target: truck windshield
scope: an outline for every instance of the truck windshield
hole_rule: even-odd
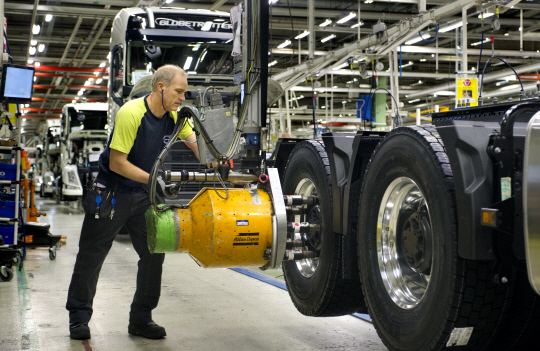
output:
[[[128,44],[126,69],[128,70],[126,80],[128,85],[133,85],[141,78],[152,73],[151,72],[166,64],[176,64],[190,74],[196,73],[198,75],[231,75],[233,70],[233,63],[231,53],[232,49],[232,45],[212,42],[199,42],[195,41],[177,42],[153,41],[153,45],[161,51],[161,54],[151,61],[146,57],[144,43],[139,41],[130,41]]]
[[[68,110],[69,116],[70,132],[73,132],[81,130],[105,130],[107,123],[107,111],[80,110],[78,111],[71,107]]]

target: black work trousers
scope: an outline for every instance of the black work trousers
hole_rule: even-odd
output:
[[[88,323],[93,313],[92,307],[99,275],[104,261],[119,230],[125,225],[130,236],[134,247],[139,256],[136,289],[130,312],[129,322],[136,324],[146,324],[152,320],[151,314],[153,309],[157,307],[160,295],[162,268],[164,260],[164,254],[150,254],[147,243],[147,235],[145,219],[145,213],[150,205],[148,193],[140,188],[136,189],[115,189],[114,194],[116,200],[114,218],[100,218],[96,219],[94,215],[86,214],[84,219],[79,243],[79,247],[71,283],[69,287],[66,308],[69,312],[70,323]]]

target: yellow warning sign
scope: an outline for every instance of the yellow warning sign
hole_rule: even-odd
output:
[[[470,79],[456,79],[456,96],[457,94],[456,102],[457,106],[478,106],[478,87],[476,78],[472,78]]]

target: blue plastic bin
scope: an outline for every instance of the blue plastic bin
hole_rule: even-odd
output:
[[[0,180],[12,180],[12,181],[16,180],[16,165],[12,164],[10,164],[0,163]]]
[[[2,237],[4,242],[4,244],[11,245],[13,245],[17,243],[14,239],[14,225],[1,225],[0,228],[0,237]]]
[[[14,218],[15,214],[15,202],[13,201],[3,201],[1,202],[0,203],[0,217]]]

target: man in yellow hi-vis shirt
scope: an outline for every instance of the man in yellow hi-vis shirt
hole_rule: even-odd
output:
[[[100,172],[90,187],[84,202],[85,215],[79,245],[79,249],[69,290],[66,307],[69,311],[70,325],[70,338],[75,339],[90,339],[90,330],[88,326],[93,311],[92,306],[100,270],[116,235],[122,227],[126,227],[139,257],[136,292],[132,304],[129,318],[128,333],[152,339],[163,338],[166,334],[165,329],[153,322],[151,315],[159,300],[164,254],[150,254],[147,244],[146,224],[144,215],[150,204],[147,187],[150,171],[159,154],[172,135],[177,118],[177,110],[185,99],[184,94],[187,89],[187,75],[179,66],[167,65],[158,69],[152,78],[152,92],[147,96],[127,102],[117,113],[114,126],[107,147],[100,157],[99,164]],[[198,152],[195,135],[190,124],[186,122],[178,137],[194,143],[188,144],[198,158]]]

